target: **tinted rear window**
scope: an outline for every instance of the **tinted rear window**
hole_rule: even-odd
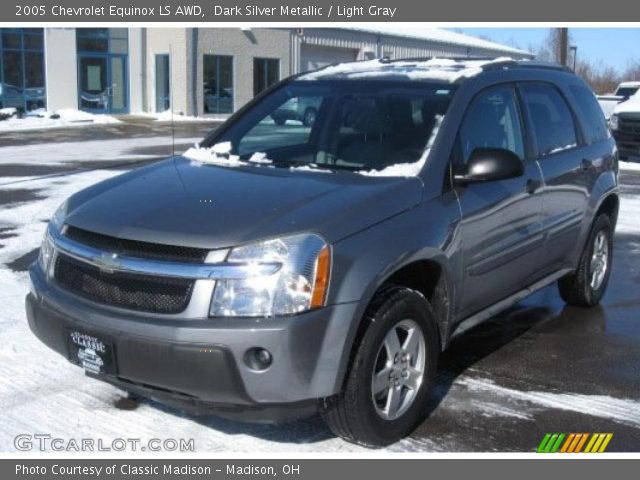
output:
[[[571,85],[569,90],[575,101],[578,107],[578,112],[580,119],[585,131],[586,140],[591,143],[603,140],[608,137],[608,131],[603,111],[598,103],[594,94],[588,88],[578,85]]]

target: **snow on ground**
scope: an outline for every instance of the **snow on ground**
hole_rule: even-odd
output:
[[[50,112],[42,110],[31,112],[23,118],[10,118],[0,122],[0,132],[17,131],[66,127],[71,127],[101,124],[115,124],[121,122],[112,116],[100,114],[93,114],[73,109],[62,109],[54,112]]]
[[[625,171],[640,171],[640,163],[634,162],[630,162],[620,161],[619,164],[620,170]]]
[[[140,112],[132,114],[134,116],[138,116],[142,117],[151,118],[158,122],[170,122],[172,121],[176,123],[183,122],[209,122],[217,119],[213,117],[195,116],[186,115],[180,112],[173,112],[170,110],[166,110],[166,111],[155,113]]]
[[[1,148],[0,164],[16,164],[21,163],[28,164],[32,163],[39,164],[60,164],[81,161],[129,160],[155,158],[163,154],[140,153],[135,150],[145,147],[166,147],[165,156],[171,156],[171,147],[173,142],[171,136],[156,136],[152,137],[130,138],[68,142],[49,143],[9,146]],[[192,144],[201,141],[203,137],[176,138],[175,142],[179,145]],[[176,150],[177,154],[182,153],[182,148]]]
[[[75,191],[117,174],[113,171],[97,170],[52,178],[34,178],[0,187],[6,189],[28,189],[38,193],[37,199],[2,206],[0,210],[0,301],[0,409],[3,413],[0,425],[0,451],[15,451],[12,438],[21,433],[47,432],[64,439],[87,437],[104,440],[108,444],[115,438],[140,438],[144,442],[152,438],[173,438],[194,439],[197,453],[272,452],[349,452],[365,450],[332,437],[318,419],[278,426],[249,425],[208,417],[192,417],[150,402],[143,402],[135,410],[119,410],[113,405],[123,394],[112,386],[85,377],[81,369],[68,363],[64,358],[46,347],[29,332],[24,311],[24,296],[28,290],[28,273],[11,270],[7,265],[38,247],[48,219],[63,200]],[[640,403],[636,400],[593,395],[509,388],[470,368],[454,381],[438,408],[456,417],[496,417],[534,424],[536,414],[551,409],[560,409],[609,420],[621,425],[640,427]],[[387,451],[439,451],[472,450],[474,438],[463,439],[453,433],[439,438],[409,438],[389,447]],[[58,156],[58,162],[95,155],[96,151],[126,150],[141,140],[133,139],[105,145],[106,142],[83,142],[84,148],[66,149],[68,157]],[[619,224],[625,232],[640,234],[640,224],[637,220],[640,197],[626,195],[622,202]],[[7,150],[23,159],[58,148],[56,144],[20,147],[26,154],[8,147],[0,149],[4,161]]]

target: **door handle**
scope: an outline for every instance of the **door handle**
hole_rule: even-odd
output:
[[[581,164],[581,169],[584,171],[591,169],[593,167],[594,163],[592,160],[586,159],[582,159]]]
[[[532,179],[528,179],[526,183],[526,192],[530,194],[534,194],[540,188],[541,184],[542,183],[538,180]]]

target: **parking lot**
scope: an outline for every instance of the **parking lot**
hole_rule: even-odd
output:
[[[101,438],[108,442],[115,438],[193,438],[197,452],[294,452],[360,451],[359,447],[334,439],[318,417],[281,426],[248,425],[207,416],[196,418],[148,401],[140,403],[123,400],[120,390],[85,377],[82,371],[45,347],[29,332],[22,303],[28,288],[26,270],[35,257],[47,220],[64,198],[84,187],[137,166],[185,150],[215,125],[200,123],[177,125],[174,142],[169,126],[144,123],[59,130],[7,133],[0,135],[0,351],[0,405],[3,420],[0,424],[0,451],[14,451],[13,437],[22,433],[47,433],[60,438]],[[625,164],[621,173],[622,207],[615,240],[614,265],[609,289],[600,308],[586,309],[564,306],[554,286],[545,289],[455,341],[442,358],[437,387],[428,405],[431,415],[411,437],[387,448],[391,451],[534,451],[546,432],[613,432],[608,451],[640,451],[640,256],[640,169]]]

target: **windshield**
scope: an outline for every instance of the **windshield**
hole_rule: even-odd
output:
[[[616,91],[616,95],[621,97],[628,98],[632,96],[637,92],[639,88],[637,87],[621,87]]]
[[[444,115],[452,98],[455,86],[442,84],[371,81],[367,82],[345,81],[297,81],[285,85],[265,98],[239,118],[221,134],[200,146],[208,148],[225,144],[230,156],[239,161],[259,161],[273,166],[319,168],[336,170],[379,171],[393,165],[417,163],[424,158],[425,149]]]

